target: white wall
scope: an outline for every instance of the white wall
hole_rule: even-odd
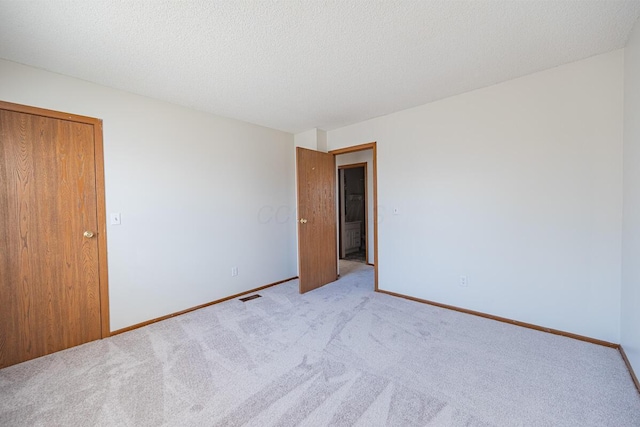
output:
[[[367,209],[368,213],[367,220],[367,262],[373,264],[374,262],[374,224],[373,173],[373,150],[371,149],[356,152],[341,154],[336,156],[336,164],[337,166],[361,163],[367,163]]]
[[[7,101],[95,117],[103,119],[107,212],[122,212],[122,226],[108,226],[108,247],[111,329],[115,330],[296,275],[294,170],[292,157],[293,136],[286,133],[219,117],[5,61],[0,61],[0,99]],[[239,267],[239,276],[231,277],[231,266]]]
[[[328,132],[329,150],[374,141],[378,142],[379,266],[379,285],[382,289],[615,342],[620,340],[620,305],[622,186],[623,50],[619,50],[436,102]],[[468,275],[468,287],[459,286],[460,275]],[[390,215],[395,206],[400,215]]]
[[[314,128],[304,132],[299,133],[294,135],[294,146],[297,147],[305,148],[313,150],[318,150],[318,129]]]
[[[623,229],[622,274],[621,343],[636,373],[640,376],[640,23],[636,23],[625,51],[624,121],[624,204]]]

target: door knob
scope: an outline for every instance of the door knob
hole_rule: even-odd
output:
[[[90,231],[85,231],[83,235],[84,235],[85,238],[92,238],[94,235],[94,233]]]
[[[302,224],[304,224],[308,222],[308,220],[303,218],[302,218],[298,221]]]

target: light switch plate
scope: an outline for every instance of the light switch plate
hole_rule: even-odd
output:
[[[113,225],[120,225],[121,223],[121,214],[119,213],[111,213],[110,216],[110,224]]]

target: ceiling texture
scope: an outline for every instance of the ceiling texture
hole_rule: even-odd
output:
[[[67,1],[0,1],[0,58],[220,115],[294,133],[314,128],[329,130],[518,77],[623,47],[640,13],[640,0],[468,1],[353,0],[301,0]]]

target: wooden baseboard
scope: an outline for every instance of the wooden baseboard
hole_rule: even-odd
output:
[[[458,307],[413,297],[389,291],[381,290],[376,291],[393,296],[406,299],[421,303],[469,314],[498,321],[524,327],[553,334],[575,339],[599,345],[616,349],[620,348],[619,344],[609,342],[588,337],[572,333],[536,325],[502,317],[466,309]]]
[[[251,293],[255,292],[287,282],[298,278],[298,276],[297,276],[272,283],[246,291],[213,301],[193,307],[167,315],[156,318],[114,331],[110,332],[110,336],[116,335],[136,329],[161,321],[203,308],[245,295]]]
[[[633,381],[639,393],[640,393],[640,382],[635,374],[634,370],[628,358],[627,357],[622,345],[619,346],[619,351],[627,367]]]

